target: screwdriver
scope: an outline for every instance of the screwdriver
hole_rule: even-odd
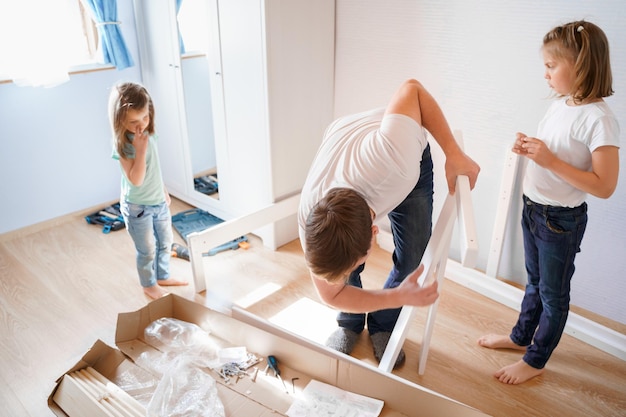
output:
[[[274,371],[275,375],[281,382],[285,390],[285,392],[288,392],[285,384],[281,377],[280,371],[278,367],[278,362],[276,358],[272,355],[269,355],[267,359],[268,363],[268,366]]]

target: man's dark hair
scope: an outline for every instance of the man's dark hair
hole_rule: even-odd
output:
[[[314,274],[323,278],[330,282],[334,282],[347,277],[358,260],[366,255],[371,246],[372,234],[372,216],[370,208],[361,194],[354,190],[346,188],[333,188],[314,206],[308,217],[305,228],[305,245],[306,249],[305,258],[309,267]]]

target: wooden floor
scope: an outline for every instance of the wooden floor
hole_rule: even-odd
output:
[[[148,302],[139,285],[134,266],[134,250],[129,236],[123,230],[104,235],[98,226],[86,224],[81,213],[0,236],[0,410],[2,416],[53,416],[47,405],[47,398],[59,376],[76,363],[98,338],[113,346],[117,313],[137,310]],[[495,416],[626,416],[626,363],[565,334],[542,376],[520,386],[506,386],[491,376],[498,368],[519,359],[520,352],[487,350],[476,345],[476,338],[487,332],[508,332],[517,317],[516,312],[447,280],[444,284],[425,374],[418,376],[417,363],[426,309],[419,309],[404,347],[408,356],[405,365],[393,373]],[[226,291],[249,311],[321,343],[334,328],[334,312],[320,304],[309,280],[298,241],[291,242],[275,251],[267,250],[256,236],[250,235],[251,249],[230,251],[204,258],[206,267],[222,292]],[[366,287],[381,286],[390,265],[390,254],[377,248],[370,259],[363,277]],[[365,330],[353,355],[374,364],[370,342]],[[189,261],[172,259],[172,274],[193,282]],[[191,286],[173,289],[176,294],[202,301]],[[176,200],[171,207],[174,214],[190,207]]]

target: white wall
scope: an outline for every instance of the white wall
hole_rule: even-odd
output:
[[[449,0],[396,0],[388,3],[375,0],[337,0],[336,77],[335,116],[385,104],[402,79],[413,78],[421,80],[439,101],[452,127],[463,131],[466,151],[481,165],[482,171],[473,194],[480,249],[477,269],[485,270],[486,266],[505,154],[511,146],[516,130],[535,135],[537,125],[549,103],[547,85],[543,77],[543,65],[539,51],[543,35],[555,25],[583,18],[601,26],[610,40],[615,95],[607,100],[620,120],[622,130],[620,154],[623,166],[626,143],[626,14],[622,0],[581,1],[560,0],[551,2],[499,0],[483,1]],[[609,201],[589,197],[589,221],[572,285],[572,303],[625,324],[626,312],[622,299],[626,289],[623,273],[626,269],[626,223],[622,215],[626,209],[626,169],[622,166],[618,188]],[[520,218],[520,197],[518,189],[507,232],[499,276],[525,284]],[[436,187],[436,210],[440,205],[447,189],[440,180]],[[458,243],[453,241],[452,258],[458,260]]]
[[[119,80],[141,82],[140,76],[132,2],[118,2],[118,19],[122,22],[121,29],[136,65],[123,71],[109,70],[72,75],[69,82],[53,88],[18,87],[11,83],[0,84],[0,199],[0,234],[119,199],[120,187],[120,167],[111,157],[111,136],[107,112],[107,103],[110,87]]]

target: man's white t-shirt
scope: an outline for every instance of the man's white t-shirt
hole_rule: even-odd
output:
[[[321,145],[313,162],[302,190],[298,218],[300,239],[303,249],[305,244],[304,228],[310,211],[329,190],[339,187],[353,189],[363,195],[369,206],[379,218],[385,216],[403,201],[419,180],[422,153],[427,145],[426,132],[413,118],[399,114],[389,114],[383,117],[385,109],[381,108],[344,117],[337,120],[328,127]]]
[[[614,146],[619,147],[619,126],[615,115],[604,101],[578,106],[567,106],[566,98],[562,98],[551,105],[538,128],[537,138],[543,141],[550,150],[561,160],[581,170],[590,171],[592,167],[591,156],[593,151],[602,146]],[[547,169],[541,167],[533,161],[529,159],[523,185],[524,194],[534,202],[545,205],[565,207],[577,207],[585,201],[587,193],[571,185]]]

